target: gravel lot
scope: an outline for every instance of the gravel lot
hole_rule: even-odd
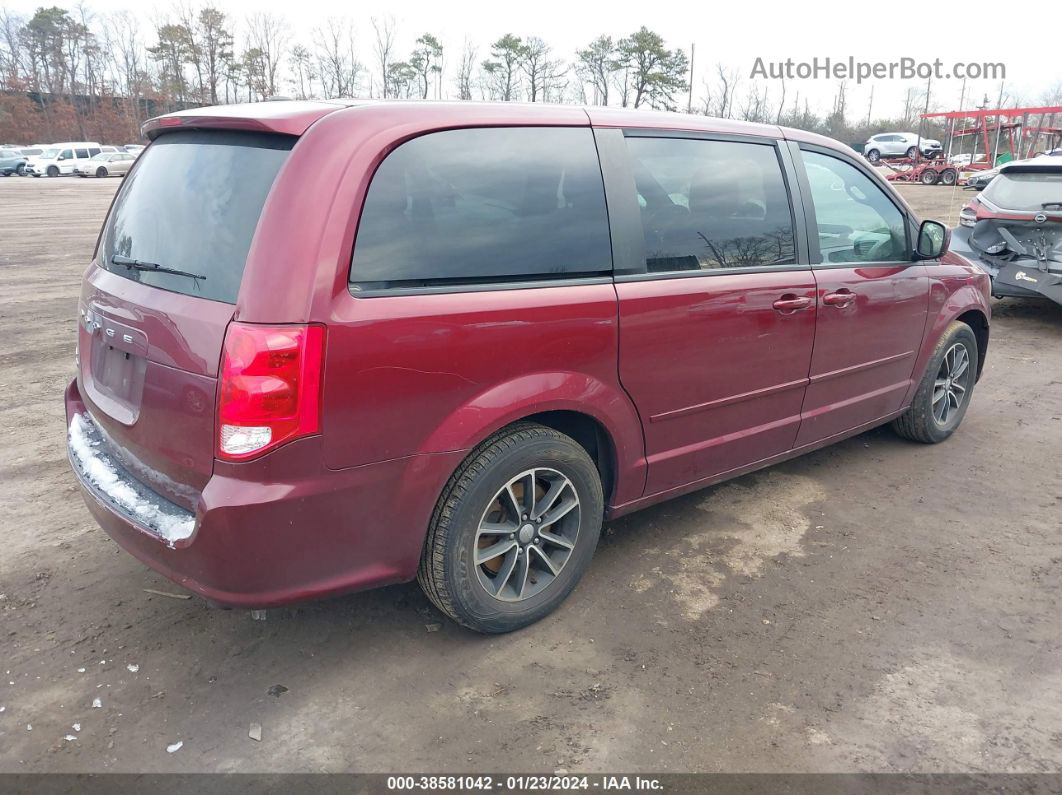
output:
[[[612,522],[587,577],[560,612],[517,635],[485,639],[445,622],[412,584],[269,613],[267,621],[145,591],[180,592],[111,543],[88,516],[66,464],[62,393],[72,374],[77,289],[117,180],[0,179],[0,404],[3,440],[0,498],[6,517],[0,564],[0,771],[595,771],[1062,771],[1062,308],[1026,301],[997,302],[987,367],[961,431],[943,446],[919,446],[880,429],[795,461]],[[952,221],[966,193],[915,185],[901,188],[921,210]],[[261,742],[248,739],[251,722],[262,724]]]

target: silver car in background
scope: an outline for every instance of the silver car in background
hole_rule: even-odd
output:
[[[96,176],[94,177],[124,176],[135,161],[137,156],[124,152],[103,152],[76,166],[73,173],[80,177]]]
[[[914,133],[881,133],[868,139],[864,145],[863,153],[869,162],[875,163],[883,158],[900,157],[914,158],[918,154],[919,148],[919,136]],[[935,139],[921,138],[921,152],[926,158],[933,159],[940,156],[942,152],[942,144]]]

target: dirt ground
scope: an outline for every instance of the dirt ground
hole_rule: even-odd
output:
[[[542,623],[509,637],[479,637],[444,620],[412,584],[269,613],[266,620],[145,591],[181,592],[116,547],[89,517],[66,465],[62,393],[73,372],[77,284],[117,181],[0,179],[0,500],[5,516],[0,565],[0,771],[654,771],[1060,771],[1062,760],[1062,308],[1030,301],[998,302],[986,370],[960,432],[944,445],[921,447],[880,429],[789,463],[627,517],[608,526],[591,571],[564,607]],[[902,189],[921,210],[954,222],[962,192],[908,185]],[[261,742],[248,739],[251,722],[262,724]]]

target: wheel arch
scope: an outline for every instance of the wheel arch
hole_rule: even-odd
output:
[[[955,317],[956,320],[969,326],[973,332],[977,342],[978,356],[978,361],[976,377],[978,381],[983,371],[989,340],[989,321],[987,315],[979,309],[970,309]]]
[[[606,426],[599,420],[587,413],[573,410],[551,410],[528,415],[519,421],[536,423],[553,429],[570,437],[586,450],[598,469],[606,504],[611,501],[616,481],[616,461],[615,442]]]
[[[586,450],[599,468],[607,505],[639,498],[644,490],[646,465],[640,419],[632,403],[621,389],[585,374],[569,372],[527,375],[513,381],[497,385],[473,398],[448,416],[425,441],[420,452],[470,451],[499,431],[518,422],[536,422],[570,436]]]
[[[908,406],[913,399],[933,351],[939,340],[953,321],[959,321],[969,326],[975,335],[978,347],[978,379],[983,369],[988,347],[990,310],[985,291],[976,283],[969,281],[948,292],[949,287],[939,281],[931,290],[930,310],[925,333],[912,374],[912,380],[902,406]],[[984,275],[986,283],[988,277]]]

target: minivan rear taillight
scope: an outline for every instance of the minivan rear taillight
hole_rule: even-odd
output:
[[[223,460],[237,461],[249,459],[293,439],[318,432],[319,428],[321,383],[325,329],[319,325],[265,326],[233,322],[228,327],[223,348],[219,379],[217,456]]]

